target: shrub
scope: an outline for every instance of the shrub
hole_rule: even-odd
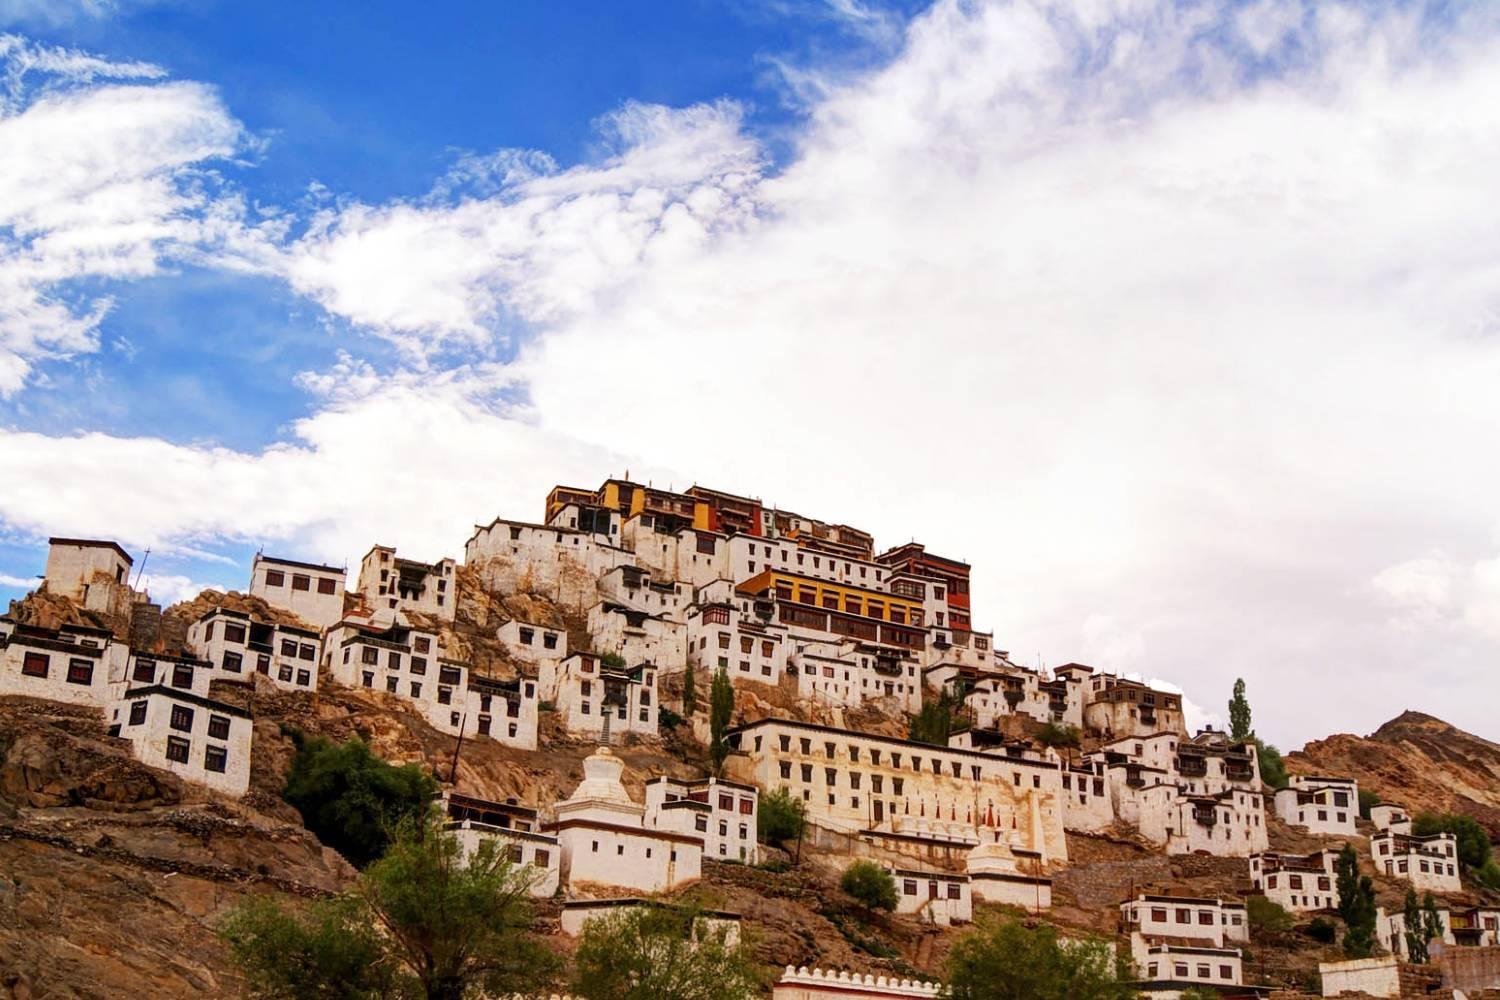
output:
[[[919,711],[910,722],[908,736],[910,740],[938,746],[946,746],[952,732],[961,723],[958,715],[962,702],[961,697],[956,697],[944,688],[937,699],[924,701]]]
[[[1466,869],[1482,870],[1490,863],[1492,849],[1490,839],[1486,831],[1471,817],[1457,814],[1438,814],[1424,812],[1417,815],[1413,822],[1413,835],[1426,836],[1438,833],[1455,834],[1459,860]]]
[[[1247,916],[1252,933],[1259,935],[1266,934],[1272,935],[1285,933],[1291,930],[1294,924],[1292,916],[1280,905],[1264,896],[1252,895],[1246,899]]]
[[[658,712],[658,720],[660,726],[670,730],[673,730],[683,723],[683,717],[665,706],[660,706]]]
[[[805,827],[805,808],[802,800],[793,796],[788,789],[780,788],[760,798],[757,813],[757,831],[760,840],[767,843],[782,844],[800,839]]]
[[[1262,781],[1268,788],[1279,789],[1288,786],[1288,776],[1279,750],[1273,745],[1261,742],[1257,738],[1256,743],[1259,769]]]
[[[340,745],[321,738],[305,739],[299,734],[293,734],[298,750],[282,796],[301,813],[305,825],[325,844],[341,852],[353,865],[363,868],[383,855],[396,825],[427,810],[436,791],[435,781],[416,764],[394,767],[372,754],[367,745],[356,736]]]
[[[541,700],[538,705],[538,711],[542,713],[555,712],[557,711],[555,704],[550,700]]]
[[[1076,748],[1080,746],[1081,740],[1081,735],[1077,727],[1063,723],[1047,722],[1040,730],[1037,735],[1038,742],[1047,747]]]
[[[1337,927],[1331,920],[1320,916],[1313,919],[1306,928],[1307,936],[1316,941],[1323,944],[1332,944],[1337,938]]]
[[[1375,806],[1380,804],[1381,800],[1378,794],[1371,791],[1361,789],[1358,794],[1360,816],[1366,820],[1370,819],[1371,809]]]
[[[1046,924],[1030,927],[1012,918],[984,922],[957,940],[949,954],[946,966],[947,996],[955,1000],[1124,1000],[1138,996],[1126,981],[1125,969],[1105,942],[1094,940],[1059,940],[1055,929]]]
[[[748,1000],[760,992],[753,965],[743,945],[729,943],[727,928],[711,929],[707,921],[693,910],[664,906],[647,906],[609,917],[590,920],[583,929],[575,955],[574,994],[584,1000]]]
[[[599,658],[601,665],[617,669],[622,669],[626,667],[626,662],[623,656],[617,652],[607,652],[600,655]]]
[[[724,762],[731,750],[725,736],[732,720],[735,698],[735,692],[726,670],[721,668],[715,674],[711,682],[709,703],[710,719],[710,740],[709,753],[715,775],[721,774]]]
[[[898,901],[896,884],[892,875],[876,863],[868,860],[859,860],[850,865],[841,876],[840,888],[867,908],[891,911],[895,909]]]

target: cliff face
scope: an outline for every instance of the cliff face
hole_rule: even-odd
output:
[[[1402,804],[1415,813],[1426,810],[1467,814],[1486,826],[1494,837],[1500,834],[1500,745],[1466,732],[1436,718],[1409,710],[1365,737],[1341,734],[1315,741],[1286,757],[1289,772],[1307,774],[1317,773],[1352,776],[1359,781],[1361,789],[1375,792],[1384,801]]]

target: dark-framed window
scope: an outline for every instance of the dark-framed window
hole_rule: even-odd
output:
[[[193,668],[185,664],[176,664],[173,669],[171,684],[174,687],[188,689],[192,687],[193,679]]]
[[[311,580],[309,576],[300,574],[294,574],[292,580],[292,589],[295,591],[309,591],[311,588]]]
[[[266,586],[279,588],[285,585],[285,574],[281,571],[271,570],[267,570],[265,580]]]
[[[332,595],[336,593],[336,580],[332,578],[319,578],[317,590],[320,595]]]
[[[207,733],[210,738],[225,740],[229,738],[230,730],[230,718],[215,714],[210,716]]]
[[[204,766],[206,771],[220,773],[224,773],[227,768],[227,748],[220,746],[210,745],[205,748]]]
[[[133,726],[143,724],[146,720],[148,703],[144,700],[136,701],[131,704],[129,719],[129,724]]]
[[[226,672],[236,673],[240,673],[242,669],[242,655],[237,652],[226,652],[223,657],[222,666]]]
[[[50,658],[47,654],[28,650],[24,655],[22,670],[23,675],[43,678],[48,677]]]
[[[169,761],[181,763],[187,763],[190,758],[191,745],[189,740],[179,737],[169,736],[167,741],[166,756]]]
[[[66,679],[69,684],[86,685],[91,685],[94,669],[94,663],[88,659],[70,659]]]
[[[156,672],[156,661],[142,658],[136,661],[133,672],[133,680],[139,683],[151,684],[155,682]]]
[[[172,729],[190,732],[192,728],[194,709],[181,705],[172,705],[169,725]]]

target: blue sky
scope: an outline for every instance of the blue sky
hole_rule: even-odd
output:
[[[701,481],[973,562],[976,621],[1024,663],[1085,662],[1176,682],[1211,717],[1241,675],[1253,693],[1298,690],[1263,713],[1263,732],[1288,744],[1340,727],[1365,731],[1410,706],[1483,731],[1500,684],[1500,463],[1482,461],[1499,433],[1500,207],[1500,8],[1488,3],[1267,0],[793,0],[649,4],[295,5],[132,0],[0,0],[0,600],[19,595],[43,565],[48,534],[108,536],[151,558],[146,576],[159,600],[242,583],[253,551],[352,565],[375,542],[421,559],[460,554],[474,522],[538,515],[547,487],[624,473],[672,486]],[[1340,680],[1351,663],[1366,675],[1356,690]]]

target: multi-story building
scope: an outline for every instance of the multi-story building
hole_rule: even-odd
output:
[[[1142,682],[1107,674],[1093,673],[1083,685],[1084,696],[1083,721],[1085,728],[1106,738],[1150,735],[1161,732],[1185,733],[1181,694],[1155,689]],[[1059,668],[1060,672],[1082,664]]]
[[[398,557],[393,547],[377,545],[371,548],[361,561],[358,588],[366,608],[376,611],[415,612],[432,616],[444,621],[453,621],[457,599],[456,562],[450,557],[431,564]]]
[[[317,686],[321,641],[320,632],[291,625],[259,621],[248,614],[223,607],[217,607],[208,611],[188,628],[188,647],[199,657],[215,665],[226,679],[250,680],[253,673],[259,673],[271,679],[277,686],[287,690],[313,691]]]
[[[614,567],[635,564],[634,555],[607,536],[591,531],[495,518],[489,525],[477,526],[465,547],[465,564],[477,571],[482,586],[502,593],[534,593],[547,595],[559,604],[584,610],[598,602],[598,579]]]
[[[592,653],[573,652],[558,664],[547,660],[540,666],[539,683],[542,700],[551,702],[568,732],[600,738],[626,732],[644,736],[656,736],[658,720],[657,669],[649,663],[640,663],[633,666],[611,663]]]
[[[687,628],[683,623],[665,614],[641,610],[611,601],[602,601],[589,609],[587,622],[590,636],[595,648],[612,652],[631,663],[649,663],[666,672],[680,673],[687,663]]]
[[[342,619],[344,612],[345,570],[337,567],[270,557],[257,553],[253,561],[250,588],[251,595],[263,599],[271,606],[296,615],[308,624],[320,629],[334,625]]]
[[[568,639],[566,631],[560,627],[515,619],[498,627],[497,636],[512,658],[533,666],[544,660],[560,661],[568,656]]]
[[[115,641],[108,630],[68,625],[52,629],[18,623],[8,618],[0,620],[0,689],[0,695],[17,695],[104,708],[125,684],[129,653],[126,645]]]
[[[542,832],[556,835],[560,845],[562,882],[570,887],[586,884],[618,887],[646,892],[666,892],[700,877],[704,838],[652,825],[646,818],[644,807],[632,801],[621,782],[623,763],[606,747],[600,747],[583,762],[584,778],[570,798],[555,805],[556,820],[544,826]]]
[[[1249,929],[1245,903],[1220,899],[1163,895],[1140,894],[1120,903],[1121,924],[1126,933],[1141,936],[1152,942],[1168,939],[1179,939],[1206,947],[1221,948],[1249,941]]]
[[[1334,909],[1340,904],[1335,872],[1338,851],[1325,849],[1305,856],[1265,852],[1250,856],[1249,869],[1253,886],[1269,899],[1291,912],[1303,912]]]
[[[561,854],[557,837],[541,833],[537,810],[511,801],[502,803],[445,790],[440,797],[439,806],[445,818],[444,829],[456,837],[466,857],[472,857],[482,842],[493,841],[506,860],[512,865],[523,866],[530,883],[530,895],[546,899],[556,894],[560,885]]]
[[[917,916],[929,922],[942,926],[972,922],[971,880],[968,875],[949,872],[909,869],[887,865],[886,870],[894,879],[897,890],[897,913]]]
[[[687,663],[695,669],[725,669],[732,679],[748,679],[776,685],[786,673],[791,645],[786,627],[745,614],[735,602],[726,599],[692,605],[686,614]]]
[[[1243,982],[1243,957],[1240,949],[1184,946],[1170,943],[1148,944],[1137,938],[1133,940],[1132,958],[1144,980],[1138,984],[1149,998],[1177,997],[1185,990],[1195,987],[1241,987]],[[1261,989],[1247,995],[1262,995],[1268,991]]]
[[[127,613],[134,604],[146,600],[145,595],[132,591],[129,578],[134,559],[115,541],[50,537],[45,574],[47,593],[64,596],[89,610],[114,615]]]
[[[896,572],[924,578],[932,582],[935,597],[945,605],[933,618],[932,625],[950,629],[955,635],[973,631],[970,604],[970,564],[961,561],[928,553],[921,543],[913,542],[887,550],[876,557],[876,561]]]
[[[713,778],[687,780],[660,776],[647,780],[645,788],[645,821],[652,827],[702,837],[705,857],[720,859],[726,858],[752,864],[758,862],[757,819],[758,791],[753,785]]]
[[[740,752],[729,759],[734,776],[757,784],[764,792],[783,787],[804,801],[810,821],[838,832],[881,837],[912,837],[946,841],[967,849],[983,841],[994,830],[1010,831],[1016,845],[1038,852],[1046,862],[1066,859],[1060,766],[1055,762],[1017,758],[936,746],[782,719],[766,719],[730,731],[730,745]]]
[[[1458,866],[1456,838],[1453,834],[1439,833],[1421,837],[1382,831],[1371,837],[1370,844],[1373,861],[1378,871],[1385,875],[1409,881],[1415,889],[1439,892],[1461,891],[1461,879]]]
[[[1276,812],[1288,824],[1302,827],[1312,834],[1332,836],[1355,836],[1359,810],[1358,783],[1351,779],[1331,777],[1291,775],[1287,786],[1276,791],[1274,797]]]
[[[188,780],[238,798],[248,790],[253,726],[250,714],[242,708],[173,687],[156,685],[129,689],[111,711],[111,733],[131,742],[135,757],[150,766],[169,770]]]

